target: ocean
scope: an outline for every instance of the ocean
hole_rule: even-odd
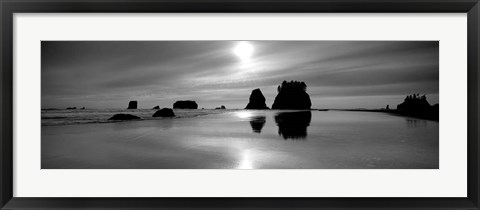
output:
[[[178,117],[170,118],[151,118],[155,110],[110,110],[42,110],[41,159],[42,169],[439,169],[439,122],[394,115],[378,112],[345,111],[245,110],[173,110]],[[127,113],[139,116],[144,120],[115,122],[110,123],[107,119],[117,113]]]
[[[115,123],[120,121],[107,120],[111,117],[116,114],[122,113],[125,114],[131,114],[142,118],[142,120],[157,120],[163,118],[155,118],[151,116],[158,110],[150,109],[67,109],[45,109],[41,110],[42,126],[61,125],[86,124],[89,123]],[[200,109],[192,110],[180,109],[176,109],[175,112],[175,118],[193,117],[210,114],[214,114],[226,112],[226,110],[214,109]]]

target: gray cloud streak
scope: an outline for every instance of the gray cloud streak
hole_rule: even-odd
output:
[[[267,99],[267,105],[271,106],[276,93],[276,86],[284,80],[296,80],[305,81],[312,99],[314,108],[378,108],[388,104],[394,105],[401,102],[405,95],[415,92],[428,94],[430,103],[438,103],[439,61],[439,43],[434,41],[250,41],[256,51],[249,62],[243,62],[233,54],[232,50],[238,42],[234,41],[50,41],[43,41],[42,46],[42,108],[63,108],[70,106],[97,108],[124,108],[129,100],[138,100],[140,108],[150,108],[156,105],[171,107],[176,100],[189,99],[198,101],[200,107],[210,108],[225,105],[229,108],[242,108],[247,104],[249,95],[252,89],[261,88]]]

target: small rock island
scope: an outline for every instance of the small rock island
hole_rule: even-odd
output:
[[[217,107],[214,109],[225,109],[227,108],[223,105],[219,106],[221,107]]]
[[[165,108],[161,109],[155,112],[152,117],[174,117],[175,115],[172,109],[168,108]]]
[[[136,101],[130,101],[127,109],[137,109],[137,106],[138,102]]]
[[[249,98],[249,102],[246,107],[245,109],[269,109],[266,104],[266,100],[263,94],[259,88],[253,90]]]
[[[277,89],[278,93],[276,97],[272,106],[272,109],[290,109],[301,110],[310,109],[312,104],[309,96],[307,92],[307,86],[304,82],[296,81],[292,81],[288,82],[284,80],[281,85],[279,85]]]
[[[128,114],[115,114],[114,116],[108,119],[109,120],[138,120],[142,118],[139,117],[134,115]]]
[[[198,109],[198,106],[196,102],[194,101],[188,100],[184,100],[186,101],[177,101],[173,104],[173,108],[176,109]]]

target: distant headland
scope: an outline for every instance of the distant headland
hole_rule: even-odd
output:
[[[406,96],[403,102],[397,105],[397,109],[390,109],[389,105],[382,109],[341,109],[347,111],[356,111],[377,112],[384,112],[399,115],[412,117],[436,121],[439,121],[439,104],[430,105],[427,99],[426,95],[421,95],[417,93]]]
[[[421,96],[417,93],[418,94],[414,94],[406,96],[403,103],[397,105],[396,113],[406,115],[410,116],[427,119],[439,121],[439,104],[431,105],[430,104],[427,100],[426,95]]]

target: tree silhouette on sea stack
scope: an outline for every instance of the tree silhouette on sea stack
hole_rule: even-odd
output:
[[[397,105],[397,112],[406,115],[423,118],[426,119],[435,120],[439,121],[439,104],[431,105],[430,104],[427,100],[427,99],[426,95],[420,96],[420,94],[416,93],[411,95],[406,96],[403,103]]]
[[[272,109],[310,109],[312,104],[309,96],[306,92],[307,86],[304,82],[296,81],[292,81],[288,82],[284,80],[281,85],[277,87],[278,93],[276,97],[272,106]]]

